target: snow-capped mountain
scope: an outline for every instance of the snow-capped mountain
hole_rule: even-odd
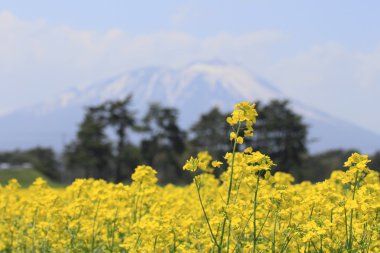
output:
[[[10,114],[0,118],[0,149],[23,148],[39,145],[45,145],[52,146],[59,150],[74,136],[78,125],[84,114],[85,106],[95,105],[106,100],[122,98],[129,94],[133,94],[133,107],[141,116],[151,102],[159,102],[164,105],[178,108],[180,113],[179,120],[181,126],[188,127],[197,120],[201,113],[207,112],[211,107],[216,105],[225,111],[230,111],[235,103],[246,100],[267,102],[273,99],[281,99],[285,97],[281,91],[263,79],[257,78],[240,66],[216,62],[200,62],[191,64],[179,69],[170,69],[155,67],[149,67],[121,74],[114,77],[89,86],[70,90],[46,102],[26,108],[22,108]],[[315,152],[330,148],[357,148],[364,152],[372,152],[380,148],[380,136],[369,131],[346,122],[341,121],[293,100],[293,109],[304,116],[305,120],[310,126],[310,138],[318,140],[310,145],[311,151]]]
[[[191,105],[189,109],[193,109],[195,105],[201,105],[207,111],[212,105],[217,105],[224,109],[231,109],[233,104],[242,100],[250,100],[253,98],[267,101],[271,99],[282,97],[282,93],[269,84],[255,78],[243,69],[235,65],[200,63],[195,63],[181,69],[166,69],[155,67],[149,67],[121,74],[109,79],[82,89],[73,89],[62,94],[44,103],[25,109],[29,113],[36,115],[46,115],[57,110],[66,109],[71,107],[96,104],[111,99],[123,98],[128,94],[133,94],[135,108],[140,108],[144,107],[151,102],[160,102],[168,106],[172,106],[180,109],[180,111],[185,110]],[[195,109],[194,116],[188,115],[184,115],[184,119],[197,117]]]

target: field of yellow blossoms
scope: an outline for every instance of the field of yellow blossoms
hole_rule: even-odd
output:
[[[367,155],[353,154],[344,165],[348,171],[335,171],[328,180],[315,184],[308,182],[293,184],[293,176],[281,173],[270,174],[273,163],[269,157],[251,148],[238,152],[240,144],[253,135],[253,127],[257,114],[253,103],[243,102],[236,106],[234,111],[227,121],[231,126],[230,139],[234,147],[223,159],[214,160],[206,151],[188,159],[183,169],[195,172],[192,185],[182,187],[169,185],[163,187],[157,185],[156,173],[150,166],[138,166],[132,177],[133,183],[129,185],[108,183],[101,180],[77,180],[65,189],[50,188],[42,179],[37,179],[29,189],[22,189],[14,179],[8,185],[0,187],[0,252],[380,252],[380,189],[379,174],[367,167],[368,159]],[[212,173],[217,166],[225,172],[217,180]]]

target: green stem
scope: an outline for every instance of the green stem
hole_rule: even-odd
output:
[[[231,225],[232,221],[233,220],[229,219],[229,228],[227,229],[229,229],[228,233],[227,246],[227,253],[229,252],[230,242],[231,229]]]
[[[345,229],[346,245],[347,249],[348,247],[349,242],[348,235],[348,226],[347,221],[348,223],[347,215],[347,211],[345,207],[344,210],[344,215],[345,225]]]
[[[256,215],[257,205],[257,198],[259,186],[260,176],[260,171],[257,176],[257,180],[255,192],[254,197],[254,202],[253,219],[254,219],[253,222],[254,237],[253,240],[253,253],[257,252],[256,251],[257,237],[257,219]]]
[[[272,241],[273,239],[272,246],[272,253],[273,253],[277,252],[275,251],[276,247],[275,249],[276,241],[276,227],[277,223],[276,225],[277,221],[277,212],[276,212],[274,220],[273,233],[273,237]]]
[[[156,236],[154,241],[154,245],[153,252],[155,253],[156,252],[156,248],[158,236]]]
[[[32,252],[35,252],[35,241],[36,237],[35,239],[36,235],[35,231],[36,223],[36,218],[38,210],[38,207],[35,211],[33,219],[33,223],[32,227],[33,231],[32,246]]]
[[[195,181],[197,191],[198,197],[198,198],[200,202],[202,210],[208,226],[210,232],[215,245],[220,249],[220,245],[217,242],[216,237],[215,237],[210,224],[209,221],[207,214],[204,207],[203,202],[201,198],[199,186],[196,178]]]
[[[176,234],[174,230],[173,231],[173,252],[176,252]]]
[[[115,214],[113,222],[112,232],[111,247],[111,253],[114,252],[115,236],[116,226],[118,213],[118,209],[117,207]]]
[[[287,236],[285,242],[282,246],[280,252],[280,253],[285,252],[285,251],[287,248],[292,238],[292,236]],[[298,244],[297,242],[297,246],[298,248]],[[299,248],[298,251],[299,253]]]
[[[227,201],[227,206],[229,203],[231,194],[233,179],[234,164],[236,152],[237,143],[237,139],[235,139],[233,147],[232,155],[231,168],[230,178],[229,185]],[[241,122],[239,122],[236,134],[238,137],[240,129],[241,125]]]
[[[350,233],[349,237],[348,250],[351,251],[352,251],[353,241],[353,221],[354,211],[351,207],[350,214],[350,229],[349,233]],[[354,188],[353,191],[352,200],[356,199],[355,198],[355,195],[358,184],[358,179],[359,171],[356,171],[355,178]]]
[[[264,225],[265,225],[271,211],[272,210],[268,210],[268,212],[265,218],[263,223],[260,228],[259,233],[258,231],[257,237],[259,237],[263,229]]]
[[[237,143],[237,137],[234,141],[234,143],[232,153],[231,169],[230,176],[228,192],[226,204],[226,208],[229,205],[231,194],[233,182],[234,163],[235,159]],[[218,250],[218,253],[221,253],[222,251],[223,240],[225,227],[227,218],[225,215],[223,222],[222,228],[220,241],[219,244],[220,246]],[[239,120],[238,127],[236,133],[237,136],[239,136],[240,126],[241,128],[241,123]]]
[[[142,234],[139,234],[134,246],[134,250],[135,248],[136,250],[139,243],[141,235]]]
[[[331,209],[330,216],[330,221],[332,225],[333,222],[333,209]],[[330,232],[330,238],[332,242],[333,236],[333,230],[331,225]]]
[[[248,218],[239,236],[236,244],[232,252],[235,252],[236,249],[240,243],[240,239],[243,237],[244,233],[245,230],[249,223],[249,222],[253,215],[253,212]]]
[[[100,202],[100,198],[97,203],[96,211],[93,219],[92,235],[91,252],[94,252],[96,236],[95,235],[95,230],[96,222],[98,214]]]

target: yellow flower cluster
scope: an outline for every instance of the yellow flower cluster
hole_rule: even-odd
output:
[[[315,184],[308,182],[293,184],[294,179],[291,175],[279,172],[271,174],[273,163],[269,157],[250,148],[240,152],[234,150],[224,156],[225,163],[215,160],[206,152],[199,153],[196,158],[190,158],[184,166],[186,170],[203,172],[195,177],[194,182],[187,186],[157,186],[156,172],[150,166],[138,166],[132,176],[133,182],[129,185],[108,183],[102,180],[77,180],[71,185],[63,189],[52,189],[40,178],[27,189],[22,189],[15,179],[0,188],[0,252],[274,252],[380,252],[380,174],[367,168],[368,157],[354,153],[345,164],[349,170],[333,172],[329,180]],[[251,127],[257,115],[252,104],[242,103],[228,120],[235,125],[245,121],[247,128]],[[224,171],[218,179],[211,172],[218,167]]]
[[[256,117],[258,116],[257,112],[255,108],[255,104],[251,104],[250,102],[242,102],[236,105],[235,104],[235,109],[232,113],[230,117],[227,118],[227,123],[231,126],[233,130],[230,134],[230,139],[231,141],[236,140],[237,145],[238,144],[242,144],[244,140],[243,136],[239,136],[239,131],[244,127],[243,124],[245,123],[244,137],[249,137],[253,136],[253,125],[256,121]],[[236,130],[235,131],[234,126],[238,125]]]
[[[184,187],[169,185],[162,187],[156,185],[155,171],[148,167],[139,167],[133,177],[135,181],[130,185],[114,184],[99,180],[78,180],[65,189],[51,189],[40,179],[27,189],[22,189],[14,179],[7,185],[0,188],[0,252],[191,252],[217,252],[220,246],[222,252],[227,252],[227,244],[230,252],[245,252],[252,251],[254,244],[254,198],[256,190],[260,187],[256,197],[256,252],[304,252],[340,252],[349,247],[355,252],[380,252],[380,189],[379,174],[367,168],[366,176],[359,175],[356,190],[352,184],[356,181],[344,183],[348,172],[334,172],[329,180],[316,184],[305,182],[298,184],[292,184],[293,179],[289,174],[277,173],[272,176],[268,171],[261,176],[254,172],[268,169],[270,163],[266,157],[258,153],[251,153],[238,153],[230,203],[227,207],[225,197],[228,190],[229,170],[222,175],[220,181],[210,174],[201,174],[199,178],[201,185],[199,191],[208,222],[213,232],[212,236],[200,204],[194,184]],[[227,217],[224,237],[221,242],[221,230],[225,216]]]
[[[188,159],[187,161],[183,167],[184,170],[188,170],[194,172],[200,169],[205,172],[210,173],[212,173],[214,168],[219,168],[223,163],[219,161],[216,160],[212,161],[212,157],[207,151],[203,151],[198,153],[196,158],[190,157],[189,161]],[[210,162],[213,168],[212,169],[209,165],[210,165]]]

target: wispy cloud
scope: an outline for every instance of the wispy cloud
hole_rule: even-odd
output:
[[[41,88],[49,88],[52,92],[56,92],[62,88],[76,84],[94,81],[100,78],[133,68],[150,65],[176,66],[185,64],[191,61],[215,58],[219,58],[223,60],[233,60],[234,55],[243,55],[247,52],[260,52],[269,46],[262,42],[278,41],[283,34],[270,31],[258,32],[235,36],[228,34],[221,34],[202,39],[198,38],[186,33],[176,32],[159,32],[131,37],[126,31],[115,29],[102,33],[91,31],[77,30],[67,26],[52,26],[43,21],[27,21],[21,20],[9,12],[0,12],[0,19],[0,51],[1,83],[12,83],[13,87],[21,87],[25,88],[31,85]],[[3,84],[1,90],[5,90]]]
[[[66,26],[53,26],[42,20],[32,21],[21,20],[10,12],[0,12],[0,76],[1,111],[9,110],[17,106],[33,103],[73,86],[87,84],[127,70],[149,65],[176,67],[200,60],[218,59],[241,64],[253,72],[273,82],[285,93],[292,97],[308,103],[375,130],[380,128],[380,120],[368,115],[378,113],[374,108],[380,107],[376,94],[380,94],[380,47],[372,51],[364,52],[349,50],[342,45],[335,42],[326,42],[313,45],[303,51],[291,50],[285,45],[292,40],[291,36],[280,31],[265,30],[237,35],[222,33],[202,38],[181,32],[160,32],[131,36],[128,31],[113,29],[106,32],[86,31]],[[367,108],[368,113],[352,116],[359,106]],[[188,17],[185,9],[175,22],[181,22]]]
[[[332,42],[312,46],[308,49],[293,56],[283,59],[275,64],[265,75],[271,76],[271,80],[276,83],[281,83],[286,94],[290,97],[296,98],[315,107],[360,125],[370,128],[374,131],[380,133],[380,122],[378,118],[373,116],[378,114],[377,109],[380,105],[378,97],[380,93],[380,50],[378,48],[366,53],[350,50],[339,44]]]

